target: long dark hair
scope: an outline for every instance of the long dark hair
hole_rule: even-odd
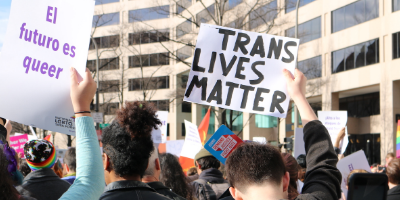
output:
[[[0,146],[0,196],[7,197],[7,200],[17,200],[19,197],[19,195],[16,189],[14,188],[10,173],[8,171],[8,161],[4,153],[3,154],[3,150]]]
[[[183,170],[177,158],[173,155],[169,153],[160,154],[161,173],[160,180],[165,186],[169,188],[175,193],[187,199],[187,200],[191,200],[193,199],[192,190],[191,186],[190,186],[188,181],[183,172]]]
[[[295,158],[289,154],[287,153],[282,153],[282,155],[285,165],[286,171],[289,172],[290,178],[290,180],[288,190],[288,196],[289,200],[292,200],[296,198],[299,194],[297,190],[298,171],[298,164]]]

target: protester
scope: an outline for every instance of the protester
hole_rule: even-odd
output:
[[[223,174],[218,170],[220,166],[220,161],[213,156],[210,152],[203,148],[196,154],[194,159],[197,170],[199,174],[199,178],[191,183],[194,190],[195,197],[200,200],[211,200],[218,199],[229,187],[228,182],[223,178]]]
[[[19,194],[13,185],[13,182],[9,173],[8,168],[8,161],[6,156],[3,151],[3,149],[4,148],[0,147],[0,197],[6,197],[11,200],[15,200],[19,199]],[[2,138],[5,139],[6,137]]]
[[[302,154],[297,157],[297,162],[299,166],[298,179],[302,182],[304,182],[305,174],[307,166],[306,161],[306,155],[304,154]]]
[[[307,161],[307,171],[303,189],[301,194],[297,196],[296,200],[311,199],[338,200],[341,195],[340,182],[341,184],[341,174],[336,167],[338,159],[328,132],[316,116],[305,97],[305,92],[306,78],[299,70],[295,70],[294,79],[290,72],[285,69],[284,74],[286,78],[288,92],[298,107],[304,129],[304,138]],[[243,143],[229,155],[226,161],[226,165],[230,186],[230,191],[234,199],[252,200],[263,199],[287,199],[290,176],[286,170],[281,154],[278,149],[269,145],[256,143]]]
[[[186,177],[189,182],[190,183],[198,179],[199,177],[199,173],[198,175],[197,168],[195,167],[191,167],[187,172],[187,177]]]
[[[21,159],[20,164],[20,170],[23,176],[26,177],[31,171],[31,170],[27,163],[25,159]]]
[[[142,182],[146,183],[148,185],[155,190],[156,190],[156,192],[172,199],[179,200],[184,200],[184,198],[171,191],[171,189],[167,187],[161,182],[160,181],[161,168],[160,164],[160,160],[158,156],[158,152],[155,146],[155,150],[152,153],[150,158],[149,159],[149,163],[147,168],[142,179]],[[180,179],[176,177],[175,181],[177,181],[177,183],[180,183]],[[180,169],[183,174],[181,167]],[[182,184],[181,187],[182,189]]]
[[[165,153],[160,155],[161,173],[160,180],[166,187],[171,188],[172,191],[181,196],[187,198],[185,199],[192,200],[193,198],[193,193],[192,189],[183,172],[183,170],[177,158],[173,155],[169,153]]]
[[[68,182],[72,185],[74,182],[76,178],[76,149],[73,147],[72,147],[67,150],[63,159],[63,173],[64,177],[62,179]]]
[[[351,174],[352,175],[356,173],[369,173],[369,172],[363,169],[355,169],[351,171],[348,175],[346,181],[346,185],[347,189],[348,189],[350,181]]]
[[[340,146],[341,141],[344,139],[345,135],[345,127],[343,127],[339,132],[335,141],[334,145],[334,149],[336,153],[338,156],[341,155],[341,151]]]
[[[291,200],[295,199],[299,194],[298,187],[298,172],[299,168],[298,164],[296,160],[293,156],[288,153],[282,153],[282,155],[285,166],[286,171],[289,172],[290,177],[288,189],[288,199]]]
[[[374,173],[378,173],[380,165],[377,163],[373,163],[375,164],[372,164],[370,168],[371,168],[371,172]]]
[[[120,108],[117,112],[116,118],[111,125],[103,129],[102,139],[103,149],[103,163],[105,179],[107,186],[104,193],[100,196],[100,200],[117,199],[121,200],[126,199],[170,199],[159,194],[153,189],[141,181],[149,162],[149,158],[154,150],[153,143],[151,137],[151,133],[153,129],[157,129],[161,123],[156,114],[156,107],[152,104],[148,102],[142,102],[136,101],[134,102],[127,102],[124,107]]]
[[[385,167],[387,167],[388,165],[391,161],[391,160],[395,158],[395,154],[393,153],[389,153],[386,155],[385,162],[386,160]]]
[[[24,147],[24,151],[27,162],[32,171],[29,175],[26,176],[24,180],[22,185],[17,187],[19,193],[26,196],[33,197],[39,199],[54,200],[58,199],[67,191],[70,186],[68,182],[61,180],[57,175],[52,169],[53,165],[55,164],[56,158],[56,150],[53,144],[46,140],[32,140],[25,143]],[[47,188],[44,191],[43,188]]]
[[[389,188],[387,195],[387,200],[399,200],[400,198],[400,159],[398,158],[393,158],[388,164],[386,171],[386,175],[387,173],[389,184],[388,182]]]

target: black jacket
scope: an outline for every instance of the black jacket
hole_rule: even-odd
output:
[[[20,194],[28,197],[32,197],[38,200],[57,200],[69,189],[70,185],[69,183],[65,181],[60,179],[51,168],[44,168],[32,172],[27,175],[24,180],[22,185],[17,187],[16,188]]]
[[[399,200],[400,198],[400,185],[394,187],[393,188],[388,190],[387,196],[387,200]]]
[[[210,183],[227,183],[227,181],[223,178],[223,174],[218,169],[210,168],[211,169],[207,169],[201,172],[198,179],[202,179]],[[195,195],[196,198],[200,198],[198,197],[199,183],[195,182],[194,180],[191,184],[194,190],[193,191]]]
[[[156,192],[172,199],[177,200],[184,200],[186,199],[182,197],[173,192],[172,191],[171,189],[167,187],[161,182],[157,182],[159,181],[155,182],[150,182],[146,184],[148,185],[155,190],[156,190]]]
[[[142,182],[138,181],[118,181],[111,183],[106,187],[105,192],[101,195],[100,200],[171,200],[171,199],[162,195],[157,193],[156,191],[146,184]]]

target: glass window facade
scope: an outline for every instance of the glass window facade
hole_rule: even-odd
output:
[[[119,58],[117,57],[113,58],[101,59],[99,59],[99,69],[100,71],[111,70],[119,69]],[[87,68],[91,71],[96,71],[96,60],[88,60],[87,63]]]
[[[371,116],[374,115],[379,115],[380,113],[380,96],[379,92],[374,92],[376,93],[373,93],[361,95],[349,97],[339,99],[339,110],[347,110],[349,118],[350,117],[354,117],[358,118]]]
[[[317,56],[306,60],[300,61],[298,63],[298,69],[306,76],[308,80],[316,78],[321,77],[322,73],[322,58],[321,56]]]
[[[192,30],[192,23],[191,19],[190,19],[180,24],[176,27],[176,37],[179,38],[191,32]]]
[[[211,20],[215,17],[215,4],[213,4],[208,7],[200,12],[196,14],[196,23],[200,25],[202,23],[206,23]]]
[[[298,36],[300,40],[300,44],[308,42],[316,39],[321,38],[321,17],[317,17],[317,18],[310,20],[301,24],[299,24],[298,29]],[[295,37],[295,27],[291,27],[293,28],[290,28],[285,31],[285,35],[288,37]]]
[[[296,9],[296,6],[297,0],[286,0],[285,3],[285,12],[288,13]],[[300,0],[299,7],[301,7],[305,5],[314,1],[316,0]]]
[[[347,48],[335,51],[332,52],[332,73],[336,73],[352,69],[369,65],[379,63],[379,39],[375,39],[363,43],[348,47]]]
[[[192,104],[189,102],[182,102],[181,106],[182,112],[189,113],[191,113],[192,109],[191,110]]]
[[[113,36],[109,36],[94,38],[95,42],[96,42],[97,46],[99,49],[104,48],[108,48],[119,47],[120,43],[119,42],[120,37],[119,35],[115,35]],[[91,50],[95,49],[95,46],[92,40],[92,38],[90,41],[89,50]]]
[[[392,34],[392,43],[393,55],[393,59],[395,59],[400,58],[400,32],[399,32]]]
[[[264,115],[258,114],[255,115],[255,119],[256,127],[259,128],[270,128],[277,127],[278,125],[278,118],[276,117]]]
[[[169,65],[169,53],[158,53],[154,54],[149,54],[133,56],[129,56],[129,68],[144,67],[154,66],[165,65]]]
[[[392,7],[393,11],[394,12],[399,11],[400,9],[400,0],[392,0],[392,5],[393,9]]]
[[[211,134],[211,135],[215,133],[216,129],[215,131],[215,112],[213,108],[212,108],[210,112],[210,115],[209,126],[207,134]],[[204,118],[208,110],[208,107],[203,107],[201,108],[202,114],[202,118]]]
[[[351,27],[356,25],[379,17],[379,4],[378,0],[360,0],[333,11],[332,12],[332,33]]]
[[[99,105],[99,111],[104,113],[104,115],[115,115],[117,110],[119,109],[119,103],[104,103]]]
[[[278,11],[277,4],[277,0],[275,0],[265,5],[258,8],[251,12],[249,16],[250,18],[249,26],[250,29],[254,29],[261,25],[266,24],[272,20],[277,17]]]
[[[237,6],[238,5],[244,1],[242,0],[228,0],[227,4],[228,2],[228,8],[231,9]]]
[[[239,111],[235,111],[227,109],[225,111],[225,115],[223,115],[223,117],[222,121],[224,121],[227,126],[228,127],[232,126],[232,127],[231,131],[241,131],[243,128],[243,113]]]
[[[95,5],[107,4],[110,3],[118,2],[121,0],[95,0]]]
[[[99,84],[99,91],[100,93],[115,92],[119,92],[120,90],[119,91],[120,81],[118,80],[108,80],[106,81],[100,81]]]
[[[162,77],[142,78],[129,79],[128,85],[128,89],[129,91],[142,90],[147,90],[164,89],[169,88],[169,76],[164,76]]]
[[[169,111],[169,100],[152,100],[154,101],[149,101],[149,102],[154,104],[157,108],[157,110],[164,111]]]
[[[176,13],[180,14],[181,13],[192,5],[192,0],[180,0],[176,2]]]
[[[117,13],[112,13],[99,15],[95,15],[93,16],[92,27],[99,27],[112,25],[116,25],[120,23],[120,16],[119,12],[115,12]]]
[[[183,47],[179,49],[178,48],[176,55],[178,59],[177,61],[180,62],[184,61],[188,58],[192,56],[192,47],[188,46],[185,46]]]
[[[152,20],[167,18],[169,18],[170,12],[170,6],[168,5],[164,6],[154,7],[149,8],[134,10],[129,11],[129,22],[147,21]]]
[[[145,44],[149,43],[162,42],[168,41],[170,37],[170,30],[168,29],[161,29],[163,30],[144,31],[143,32],[131,33],[129,35],[129,40],[128,38],[129,45]]]

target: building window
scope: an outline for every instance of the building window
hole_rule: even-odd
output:
[[[182,123],[182,136],[186,136],[185,123]]]
[[[184,61],[190,57],[192,56],[192,47],[188,46],[185,46],[177,50],[176,57],[177,55],[178,61],[179,62]]]
[[[119,42],[119,35],[115,35],[113,36],[109,36],[94,38],[94,39],[96,42],[98,48],[100,49],[102,48],[106,48],[119,47],[120,43]],[[95,45],[93,43],[91,38],[89,49],[91,50],[95,49]]]
[[[322,71],[322,60],[321,56],[317,56],[309,59],[298,62],[298,69],[306,76],[308,80],[315,78],[321,77]]]
[[[192,105],[190,102],[182,102],[182,112],[189,113],[191,113],[191,109]]]
[[[117,57],[114,58],[100,59],[99,60],[99,70],[101,71],[108,70],[112,70],[119,69],[119,58]],[[96,60],[88,60],[87,63],[87,68],[91,71],[96,71]]]
[[[300,44],[304,43],[317,39],[321,37],[321,17],[317,17],[317,18],[311,20],[303,23],[298,26],[298,37],[300,40]],[[295,37],[295,27],[293,27],[288,29],[287,29],[285,34],[286,34],[287,37]]]
[[[373,40],[339,50],[332,52],[332,73],[336,73],[352,69],[369,65],[379,63],[379,39],[375,39]]]
[[[141,21],[145,21],[152,20],[160,19],[169,18],[170,12],[170,6],[168,5],[164,5],[166,6],[162,6],[147,8],[142,9],[134,10],[129,11],[129,23]]]
[[[400,10],[400,0],[393,0],[392,4],[393,8],[393,12]]]
[[[171,124],[167,123],[167,137],[171,136],[170,135],[170,125]]]
[[[107,4],[110,3],[118,2],[121,0],[95,0],[95,5]]]
[[[191,32],[192,30],[192,22],[190,18],[189,20],[187,20],[180,24],[176,27],[176,37],[179,38]]]
[[[188,75],[181,75],[181,88],[186,89],[187,84],[188,80]]]
[[[222,115],[222,121],[226,123],[223,123],[227,125],[227,127],[232,127],[231,131],[241,131],[243,128],[243,113],[239,111],[235,111],[227,109],[225,111],[225,115]]]
[[[129,40],[128,38],[129,45],[133,45],[151,43],[168,41],[170,37],[169,38],[170,30],[168,29],[164,29],[162,30],[146,31],[135,33],[130,33],[129,36]]]
[[[215,112],[214,108],[211,108],[210,115],[209,125],[208,129],[207,134],[214,134],[216,130],[215,129]],[[203,119],[208,111],[208,107],[203,107],[201,109],[202,113],[202,117]]]
[[[149,102],[154,104],[157,108],[157,110],[162,111],[169,111],[169,100],[155,100],[153,101],[149,101]]]
[[[367,158],[369,164],[371,165],[375,163],[380,163],[381,161],[381,155],[380,151],[381,147],[380,142],[380,134],[350,134],[348,137],[349,142],[345,152],[344,151],[344,156],[350,155],[351,154],[360,150],[363,150]]]
[[[119,91],[120,81],[118,80],[108,80],[106,81],[100,81],[99,84],[99,91],[100,93],[115,92],[119,92],[120,90]]]
[[[257,128],[271,128],[278,127],[278,118],[276,117],[264,115],[258,114],[256,114],[255,119],[255,123]]]
[[[376,93],[373,93],[361,95],[349,97],[339,99],[339,110],[347,110],[348,114],[349,117],[353,117],[357,118],[366,117],[374,115],[379,115],[380,113],[380,96],[379,92],[374,92]]]
[[[378,0],[360,0],[333,11],[332,12],[332,33],[351,27],[356,25],[379,17],[379,5]]]
[[[144,67],[154,66],[165,65],[169,65],[169,53],[158,53],[154,54],[149,54],[134,56],[129,56],[129,68]]]
[[[278,14],[277,9],[278,11],[277,4],[277,0],[275,0],[267,4],[256,9],[250,13],[249,18],[250,16],[250,21],[249,23],[250,29],[253,29],[261,25],[266,24],[270,21],[276,18],[277,14]]]
[[[118,11],[117,13],[104,14],[100,15],[94,15],[93,18],[92,27],[99,27],[113,25],[119,24],[120,20],[120,16]]]
[[[192,5],[192,1],[190,0],[180,0],[176,2],[176,13],[180,14],[181,13]]]
[[[119,103],[104,103],[99,105],[99,111],[104,113],[104,115],[115,115],[117,110],[119,109]]]
[[[296,9],[296,6],[297,0],[286,0],[285,3],[285,12],[288,13]],[[301,7],[305,5],[314,1],[316,0],[300,0],[299,7]]]
[[[393,46],[392,44],[393,52],[393,59],[400,58],[400,32],[397,32],[392,35],[393,39],[392,37]]]
[[[211,20],[212,20],[214,16],[215,18],[215,6],[213,3],[212,5],[203,10],[197,14],[196,15],[196,20],[197,24],[206,23]]]
[[[162,77],[142,78],[131,79],[130,78],[128,83],[129,91],[142,90],[150,90],[161,89],[165,89],[169,88],[169,76],[164,76]]]
[[[228,2],[228,8],[231,9],[237,6],[238,5],[244,1],[242,0],[228,0],[227,4]]]

